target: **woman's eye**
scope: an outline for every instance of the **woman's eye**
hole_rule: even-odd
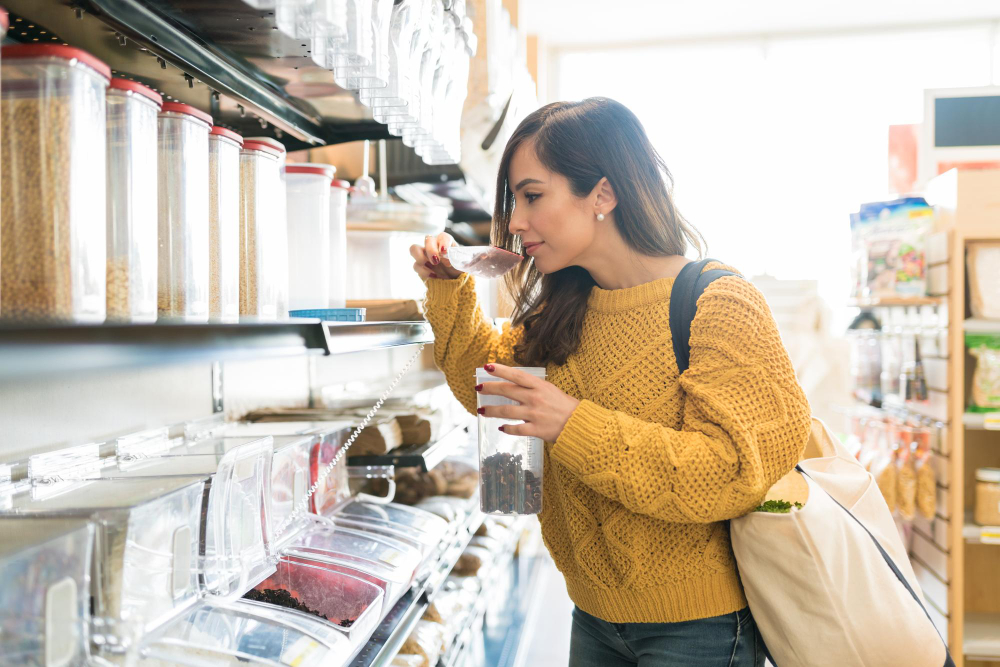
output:
[[[541,196],[537,194],[532,194],[526,193],[525,195],[526,201],[530,204],[537,199],[537,198]]]

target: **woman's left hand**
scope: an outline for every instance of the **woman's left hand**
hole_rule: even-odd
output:
[[[537,437],[546,442],[555,442],[578,405],[580,401],[570,396],[551,383],[514,368],[499,364],[487,364],[484,368],[488,373],[509,382],[485,382],[475,388],[481,394],[502,396],[513,400],[520,404],[479,408],[479,413],[487,417],[522,421],[526,423],[501,427],[504,432],[512,435]]]

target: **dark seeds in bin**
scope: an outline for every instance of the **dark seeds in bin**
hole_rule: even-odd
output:
[[[314,615],[327,620],[326,616],[319,612],[311,609],[293,596],[289,591],[280,589],[266,589],[262,591],[253,589],[243,596],[245,599],[262,602],[303,612]]]
[[[529,470],[525,470],[522,464],[522,456],[501,452],[487,457],[480,462],[481,510],[486,513],[523,514],[538,514],[541,508],[541,480]]]

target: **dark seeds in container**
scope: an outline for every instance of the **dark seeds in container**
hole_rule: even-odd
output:
[[[521,514],[538,514],[541,508],[541,480],[531,471],[524,468],[521,454],[515,455],[505,452],[500,452],[487,457],[480,462],[481,510],[486,513]]]

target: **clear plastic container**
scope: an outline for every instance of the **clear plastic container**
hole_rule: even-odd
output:
[[[151,636],[143,646],[137,664],[141,667],[174,667],[181,664],[190,667],[241,667],[249,664],[271,667],[319,667],[345,665],[352,657],[354,650],[349,639],[328,623],[312,616],[254,602],[240,600],[224,604],[201,603]]]
[[[223,454],[168,453],[144,459],[127,461],[101,471],[101,477],[115,481],[142,478],[205,476],[207,493],[202,506],[203,530],[198,552],[203,564],[201,582],[206,592],[214,596],[229,597],[240,593],[261,580],[274,570],[269,560],[271,544],[270,489],[270,476],[273,442],[270,438],[261,438],[235,447]]]
[[[4,664],[36,666],[51,665],[81,665],[87,663],[90,589],[90,570],[93,545],[93,526],[85,519],[0,518],[0,578],[5,582],[0,594],[0,654]]]
[[[113,78],[107,93],[107,240],[106,300],[108,321],[124,322],[153,322],[157,316],[157,117],[162,105],[161,96],[146,86],[127,79]]]
[[[363,32],[362,48],[369,61],[367,65],[355,66],[342,66],[335,69],[335,81],[343,88],[350,90],[377,89],[385,89],[389,82],[390,57],[389,48],[391,21],[394,0],[367,0],[370,4],[370,26]]]
[[[209,276],[210,285],[209,312],[210,318],[224,322],[239,322],[239,292],[240,152],[243,145],[243,138],[235,132],[216,126],[210,130],[209,145]]]
[[[245,597],[251,600],[288,608],[308,614],[313,614],[330,622],[343,632],[357,649],[365,644],[379,622],[383,608],[384,592],[379,586],[336,569],[329,564],[292,557],[282,557],[278,562],[276,572],[258,585]]]
[[[438,541],[443,540],[450,531],[450,527],[447,521],[438,516],[424,510],[396,503],[379,504],[359,501],[353,501],[338,509],[334,516],[355,519],[361,521],[384,521],[399,527],[404,530],[423,533],[433,537]]]
[[[209,317],[209,133],[212,126],[211,116],[189,105],[173,102],[164,103],[159,119],[159,142],[158,161],[159,183],[159,219],[158,312],[161,317],[178,318],[190,322],[206,322]]]
[[[240,283],[240,314],[273,321],[278,318],[279,276],[283,262],[277,249],[279,230],[278,217],[285,215],[281,168],[284,152],[269,143],[246,139],[240,155],[240,222],[239,245]]]
[[[279,190],[277,206],[272,223],[274,249],[268,252],[273,252],[275,265],[274,280],[276,292],[276,316],[278,320],[287,320],[289,316],[288,300],[289,296],[289,286],[288,277],[289,271],[288,260],[287,213],[284,205],[287,189],[285,173],[286,159],[286,150],[282,143],[270,137],[251,137],[250,140],[267,145],[274,151],[278,151],[279,171]]]
[[[347,246],[346,215],[349,191],[351,186],[348,181],[334,179],[331,184],[330,199],[330,246],[328,258],[330,278],[329,297],[329,308],[346,308],[347,260]]]
[[[479,429],[480,505],[483,512],[489,514],[538,514],[542,508],[543,443],[539,438],[506,434],[499,430],[500,426],[521,423],[516,421],[480,416],[478,417]],[[478,393],[478,407],[509,405],[517,405],[515,401],[503,397]],[[480,367],[476,375],[477,383],[505,381],[490,374]],[[547,376],[544,368],[533,367],[518,369],[542,379]]]
[[[391,16],[387,46],[388,79],[385,88],[365,88],[360,91],[359,98],[366,106],[379,110],[386,116],[399,116],[407,113],[409,101],[410,72],[408,66],[413,39],[416,31],[419,9],[412,0],[404,0],[393,5]],[[384,118],[376,118],[381,122],[385,122]]]
[[[139,635],[164,623],[198,599],[199,535],[202,518],[203,479],[195,477],[100,480],[53,484],[36,484],[3,500],[4,513],[37,516],[89,518],[95,526],[95,533],[91,595],[93,625],[92,644],[108,655],[119,655],[128,650]]]
[[[398,541],[419,550],[422,564],[440,547],[440,540],[423,531],[408,530],[399,525],[376,519],[363,519],[356,517],[335,515],[331,517],[325,517],[325,521],[336,528],[348,529],[371,533],[377,536],[384,536]]]
[[[295,310],[327,307],[330,300],[330,258],[328,254],[330,246],[330,200],[331,184],[336,170],[332,165],[298,163],[286,166],[289,285],[289,308]]]
[[[35,44],[21,44],[2,47],[3,73],[0,83],[0,116],[3,128],[0,215],[0,315],[7,319],[26,320],[50,319],[91,323],[103,322],[106,311],[106,89],[111,76],[108,66],[82,50],[66,46]]]
[[[317,526],[301,535],[284,549],[283,556],[334,564],[366,574],[384,590],[386,598],[385,609],[389,610],[410,586],[421,562],[421,556],[419,551],[390,538],[348,529],[334,529],[324,526]]]
[[[313,35],[313,11],[317,0],[277,0],[275,8],[275,21],[278,29],[286,35],[295,39],[310,39]]]

